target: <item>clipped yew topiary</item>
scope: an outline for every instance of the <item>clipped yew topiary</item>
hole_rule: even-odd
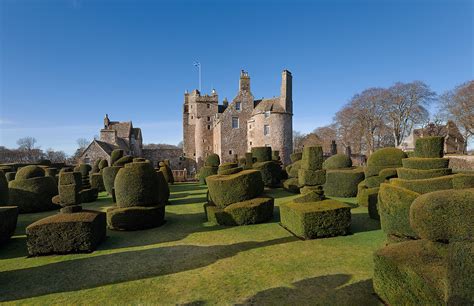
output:
[[[326,195],[336,197],[353,197],[357,196],[358,188],[358,184],[363,181],[365,177],[363,169],[359,168],[360,169],[348,169],[328,170],[326,173],[326,181],[324,185],[324,190]]]
[[[16,228],[18,216],[18,206],[1,206],[0,209],[0,245],[4,243],[9,240],[12,235],[13,235]]]
[[[129,163],[133,162],[134,159],[133,156],[127,155],[125,156],[123,156],[113,163],[114,166],[122,167]]]
[[[271,161],[272,159],[272,151],[271,147],[253,147],[251,150],[252,156],[255,160],[257,162],[262,162]]]
[[[430,137],[417,138],[415,145],[415,157],[428,158],[442,158],[444,154],[444,137],[438,136],[434,136]]]
[[[111,165],[114,166],[116,161],[117,161],[124,156],[124,150],[120,149],[116,149],[111,152]]]
[[[448,168],[449,164],[449,159],[447,158],[427,158],[411,157],[402,160],[403,168],[415,169],[422,170],[441,169]]]
[[[97,189],[98,192],[102,192],[105,191],[105,185],[104,187],[103,177],[101,173],[92,173],[90,176],[90,182],[91,188],[93,188]]]
[[[136,162],[127,164],[124,168],[120,169],[115,180],[116,207],[111,208],[107,210],[107,223],[109,228],[115,230],[137,230],[160,226],[164,223],[164,215],[166,202],[164,198],[160,193],[163,189],[164,181],[159,179],[159,175],[154,169],[150,162]]]
[[[109,166],[108,163],[109,162],[105,159],[101,160],[100,159],[99,166],[98,164],[99,170],[100,172],[105,168]]]
[[[6,172],[5,175],[7,182],[9,182],[15,179],[16,175],[16,172]]]
[[[274,199],[270,197],[259,197],[235,203],[225,207],[226,208],[219,208],[212,203],[205,205],[205,210],[208,220],[221,225],[233,226],[255,224],[267,222],[273,218]]]
[[[218,154],[212,153],[207,157],[205,162],[205,166],[212,167],[218,167],[220,164],[220,159]]]
[[[174,182],[174,178],[173,173],[171,169],[169,160],[165,159],[164,161],[159,163],[160,169],[160,171],[162,171],[168,184],[173,184]]]
[[[207,158],[205,162],[205,166],[200,169],[199,168],[198,178],[200,183],[202,184],[206,184],[206,178],[212,175],[216,175],[218,172],[218,168],[220,163],[220,159],[218,155],[216,154],[210,154]]]
[[[441,169],[430,169],[424,170],[405,168],[397,168],[397,177],[401,179],[411,180],[426,179],[439,177],[448,175],[452,174],[452,169],[447,168]]]
[[[0,206],[4,206],[8,205],[9,201],[9,194],[8,183],[6,178],[2,171],[0,169]]]
[[[351,158],[344,154],[337,154],[330,157],[323,162],[322,168],[326,170],[340,169],[353,167],[352,166],[352,162]]]
[[[102,170],[102,171],[104,186],[108,194],[112,196],[115,203],[115,201],[114,182],[117,174],[122,167],[114,166],[110,166],[112,167],[107,167]]]
[[[20,168],[17,173],[15,180],[9,182],[9,202],[18,206],[20,213],[29,213],[53,210],[57,208],[52,202],[52,198],[57,195],[58,191],[55,179],[53,177],[45,176],[44,170],[37,166],[32,165]]]
[[[293,193],[298,193],[300,192],[300,188],[298,184],[298,179],[296,178],[289,178],[283,182],[283,187],[284,189]]]
[[[464,174],[460,173],[453,176],[453,188],[456,189],[461,189],[474,188],[474,174]]]
[[[262,176],[263,181],[265,186],[270,187],[276,187],[280,186],[281,174],[281,167],[274,161],[267,161],[263,162],[257,162],[253,164],[253,169],[260,171]]]
[[[295,152],[297,153],[293,153],[290,155],[290,159],[292,163],[293,163],[302,159],[302,152]]]
[[[365,170],[365,174],[367,178],[368,177],[379,175],[380,171],[387,168],[397,168],[402,166],[402,159],[407,157],[406,153],[399,149],[390,147],[388,148],[383,148],[376,151],[370,155],[367,161],[367,166]]]

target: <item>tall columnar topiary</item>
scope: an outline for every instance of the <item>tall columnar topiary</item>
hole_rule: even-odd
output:
[[[106,222],[105,213],[96,211],[84,210],[80,207],[81,199],[81,187],[83,179],[80,172],[74,172],[68,170],[60,172],[59,179],[59,195],[54,197],[54,202],[62,206],[59,214],[48,217],[35,222],[27,227],[26,231],[27,235],[27,247],[30,256],[73,253],[91,252],[95,250],[100,243],[104,240],[106,232]]]
[[[253,147],[251,150],[252,155],[256,162],[260,162],[271,161],[272,159],[272,151],[271,147]]]
[[[409,209],[409,223],[414,233],[419,239],[390,244],[374,252],[374,273],[373,282],[374,288],[379,297],[388,305],[474,305],[474,283],[471,278],[474,273],[474,244],[473,240],[474,232],[474,219],[466,216],[474,216],[474,189],[436,191],[418,196],[413,202]]]
[[[415,150],[415,156],[402,160],[403,166],[396,169],[398,178],[391,180],[389,184],[382,184],[379,193],[379,202],[378,207],[382,228],[389,238],[395,237],[398,240],[418,238],[414,230],[410,227],[409,216],[410,209],[413,202],[416,198],[423,194],[439,190],[453,189],[453,180],[455,176],[451,175],[451,169],[447,168],[449,161],[442,158],[444,143],[441,137],[426,137],[417,140]],[[437,153],[441,152],[441,156]]]
[[[124,156],[124,150],[120,149],[116,149],[111,152],[111,165],[114,166],[116,161],[117,161]]]
[[[323,159],[323,151],[321,146],[316,146],[314,147],[304,147],[303,151],[300,168],[298,171],[298,181],[300,186],[319,186],[324,184],[325,182],[326,171],[322,169]]]
[[[108,161],[105,159],[101,160],[100,160],[99,164],[98,168],[99,166],[99,172],[102,172],[103,169],[107,167],[108,167]]]
[[[276,187],[280,186],[280,182],[282,177],[281,171],[282,173],[281,162],[278,160],[273,160],[271,147],[253,147],[252,150],[252,156],[256,161],[252,166],[252,168],[261,172],[262,178],[265,186],[270,187]]]
[[[174,182],[174,178],[172,170],[170,166],[170,161],[167,159],[159,163],[160,169],[160,171],[162,171],[168,184],[173,184]]]
[[[298,172],[301,166],[302,152],[297,152],[299,153],[292,153],[290,156],[291,164],[287,165],[285,169],[287,173],[288,179],[286,179],[283,183],[283,188],[284,188],[289,191],[295,193],[299,193],[300,191],[300,186],[298,180]]]
[[[52,199],[58,192],[56,182],[53,177],[45,176],[45,172],[41,167],[33,165],[20,168],[17,173],[15,180],[9,182],[9,202],[18,206],[20,213],[29,213],[45,211],[56,209],[58,207],[52,203]]]
[[[91,187],[89,174],[92,169],[91,165],[85,164],[80,164],[73,170],[80,172],[82,180],[81,190],[80,192],[81,200],[83,203],[87,203],[92,202],[96,200],[98,196],[98,189],[94,188]]]
[[[92,166],[92,170],[91,168],[90,174],[94,173],[98,173],[100,171],[99,166],[101,159],[96,159],[98,160],[95,160]]]
[[[113,201],[115,202],[115,198],[114,183],[116,176],[122,167],[114,166],[109,166],[111,167],[106,167],[102,169],[102,173],[104,185],[105,189],[110,196],[112,196]]]
[[[236,173],[223,174],[210,176],[207,178],[207,182],[209,190],[208,195],[208,202],[204,207],[206,215],[209,221],[223,225],[242,225],[260,223],[270,220],[273,216],[274,201],[272,197],[263,196],[264,184],[260,172],[256,170],[242,170],[230,163],[224,165],[221,171],[228,171],[232,169],[238,169]]]
[[[91,188],[97,189],[98,192],[102,192],[105,191],[105,188],[103,180],[103,175],[100,173],[91,173],[90,176],[90,182]]]
[[[388,180],[397,176],[396,168],[401,167],[402,165],[402,160],[408,156],[402,150],[395,148],[383,148],[376,151],[368,157],[367,166],[364,170],[365,174],[365,180],[364,180],[358,184],[357,201],[359,206],[367,206],[370,213],[370,218],[379,219],[379,216],[377,212],[377,195],[379,191],[380,184]]]
[[[159,226],[164,223],[165,203],[164,197],[159,192],[164,189],[160,186],[163,182],[153,167],[150,162],[137,162],[126,164],[118,173],[115,181],[116,207],[110,208],[107,212],[107,221],[109,228],[116,230],[136,230],[150,228]]]
[[[198,176],[199,182],[202,184],[206,184],[206,178],[209,176],[217,174],[220,161],[219,155],[213,153],[209,155],[206,159],[205,164],[199,171]]]

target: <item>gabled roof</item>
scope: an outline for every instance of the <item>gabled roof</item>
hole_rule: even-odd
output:
[[[108,155],[110,156],[112,151],[115,149],[117,149],[117,146],[98,140],[94,139],[83,152],[82,151],[81,157],[90,149],[93,144],[95,144],[100,148]]]
[[[136,139],[141,139],[142,137],[142,133],[140,128],[133,128],[132,130],[132,134],[134,134]]]
[[[252,113],[253,115],[259,113],[266,112],[264,111],[278,112],[285,113],[286,112],[284,108],[280,105],[280,99],[281,98],[277,97],[275,98],[267,99],[255,100],[254,103],[254,109]]]
[[[123,122],[111,121],[109,125],[109,129],[113,129],[117,131],[117,136],[121,138],[129,138],[131,133],[132,133],[132,123],[131,121],[127,122]]]

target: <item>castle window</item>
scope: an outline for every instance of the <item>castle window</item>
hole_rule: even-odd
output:
[[[233,151],[231,150],[229,150],[229,155],[232,155],[233,153]]]
[[[191,119],[194,119],[193,115],[192,117],[191,115]]]
[[[250,141],[250,147],[252,145],[252,141]]]
[[[207,106],[208,110],[210,108],[210,104],[208,102]]]
[[[211,126],[209,125],[207,125],[207,129],[210,130]]]
[[[208,116],[207,119],[207,121],[211,121],[211,117]]]
[[[264,125],[264,135],[269,135],[270,133],[270,126],[268,125]]]
[[[236,102],[235,107],[236,110],[239,111],[241,110],[241,102]]]
[[[267,118],[270,116],[270,111],[265,111],[264,113],[264,117]]]
[[[239,121],[238,117],[232,117],[232,128],[234,129],[238,129],[239,127]]]

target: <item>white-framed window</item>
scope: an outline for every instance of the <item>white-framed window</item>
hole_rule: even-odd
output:
[[[239,111],[241,110],[241,102],[236,102],[235,107],[236,110]]]
[[[270,116],[270,111],[265,111],[264,113],[264,117],[267,118]]]
[[[234,129],[238,129],[239,127],[239,118],[237,117],[232,117],[232,128]]]
[[[270,133],[270,126],[268,125],[264,125],[264,135],[269,135]]]

